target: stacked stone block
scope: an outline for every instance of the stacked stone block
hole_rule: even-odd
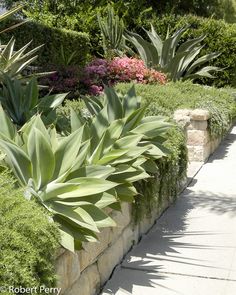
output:
[[[210,136],[208,128],[208,122],[210,115],[208,111],[202,109],[198,109],[192,110],[184,109],[182,110],[177,110],[174,115],[174,119],[185,128],[186,132],[187,139],[188,157],[190,162],[196,161],[198,162],[202,162],[206,161],[211,154],[212,154],[219,144],[222,138],[212,139]]]

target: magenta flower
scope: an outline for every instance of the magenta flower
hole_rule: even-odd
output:
[[[95,59],[86,66],[84,70],[84,75],[80,82],[84,83],[88,88],[90,93],[94,95],[99,95],[103,90],[103,84],[111,86],[119,82],[130,82],[147,84],[148,83],[152,83],[165,84],[167,80],[166,75],[157,71],[153,69],[148,69],[142,60],[136,58],[122,57],[123,58],[117,57],[110,61],[103,59]]]

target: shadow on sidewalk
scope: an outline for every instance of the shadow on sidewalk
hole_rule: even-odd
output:
[[[209,164],[210,163],[214,162],[214,160],[218,160],[223,159],[228,156],[229,150],[231,146],[236,140],[236,134],[233,133],[229,133],[221,142],[217,149],[216,150],[210,157],[208,160]]]
[[[168,209],[153,228],[126,257],[119,270],[119,274],[112,279],[119,280],[113,285],[118,287],[108,288],[109,294],[116,294],[120,289],[125,294],[132,294],[133,286],[139,286],[154,287],[157,285],[166,289],[166,286],[162,285],[163,281],[169,278],[169,274],[178,272],[175,269],[166,271],[165,263],[172,263],[176,266],[181,264],[186,266],[186,270],[191,268],[212,269],[217,269],[228,270],[224,268],[212,265],[210,260],[204,259],[193,254],[191,256],[183,255],[183,252],[188,253],[200,250],[202,251],[209,250],[220,250],[224,251],[224,246],[217,245],[212,246],[208,243],[211,237],[222,233],[205,231],[188,231],[189,218],[187,218],[190,211],[197,208],[206,210],[218,214],[224,214],[236,216],[236,196],[216,195],[209,192],[194,192],[187,188],[183,194],[172,207]],[[208,240],[207,244],[202,243],[186,242],[180,241],[187,236],[189,241],[196,240],[196,236],[200,236],[200,241]],[[175,294],[177,291],[169,289]],[[131,277],[130,273],[134,274]]]

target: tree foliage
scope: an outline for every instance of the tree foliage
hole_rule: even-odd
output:
[[[127,1],[117,0],[112,1],[96,0],[95,1],[89,0],[85,1],[79,0],[44,0],[46,1],[38,0],[21,0],[23,1],[15,0],[0,0],[1,5],[9,8],[20,2],[21,3],[25,4],[27,13],[31,13],[35,16],[44,13],[54,15],[53,22],[60,22],[67,17],[72,17],[79,14],[82,15],[86,14],[90,15],[98,9],[99,10],[103,9],[109,2],[113,5],[116,12],[125,16],[129,19],[132,17],[137,17],[137,11],[144,13],[147,9],[159,14],[171,13],[180,14],[185,14],[189,13],[201,16],[208,17],[223,18],[227,21],[232,22],[236,21],[235,12],[236,0],[161,0],[157,1],[153,0],[131,0]]]

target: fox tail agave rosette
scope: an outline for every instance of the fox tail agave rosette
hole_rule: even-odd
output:
[[[35,116],[17,132],[6,114],[2,115],[0,130],[0,148],[5,154],[4,162],[9,166],[18,180],[19,184],[25,188],[25,198],[34,199],[51,213],[54,221],[58,223],[61,234],[61,244],[71,251],[81,248],[83,242],[96,241],[96,235],[101,227],[115,226],[114,221],[104,212],[104,208],[109,206],[116,209],[120,209],[120,202],[132,202],[137,192],[132,183],[136,181],[150,177],[149,173],[156,169],[155,160],[165,155],[161,142],[165,140],[165,133],[171,125],[160,117],[144,117],[144,108],[140,108],[140,100],[136,96],[133,87],[124,98],[119,97],[113,89],[106,88],[106,98],[101,102],[95,101],[86,103],[93,116],[86,119],[72,111],[71,118],[71,132],[67,135],[59,135],[54,127],[46,128],[39,115]]]

